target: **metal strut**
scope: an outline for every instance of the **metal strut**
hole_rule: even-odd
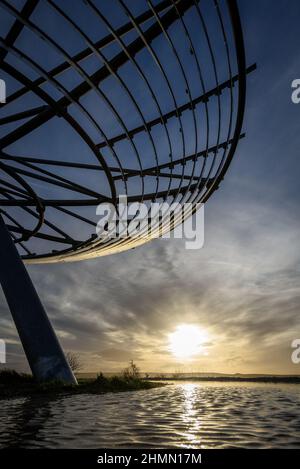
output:
[[[34,377],[39,381],[58,380],[72,384],[77,384],[77,381],[70,367],[43,306],[33,284],[1,215],[0,216],[0,282],[16,326],[27,358]]]

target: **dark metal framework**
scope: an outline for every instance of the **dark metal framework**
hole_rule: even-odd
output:
[[[80,0],[76,2],[55,0],[27,0],[20,12],[10,1],[0,0],[0,6],[11,25],[0,38],[0,64],[9,92],[6,103],[1,105],[0,174],[0,212],[23,258],[28,262],[52,262],[78,260],[130,249],[149,240],[146,234],[131,238],[112,239],[108,236],[95,237],[96,206],[105,202],[116,204],[119,195],[127,195],[129,202],[192,202],[189,215],[195,211],[198,203],[206,202],[222,181],[233,157],[242,131],[246,90],[246,74],[254,70],[256,65],[246,67],[243,37],[236,0],[140,0],[136,2],[120,0]],[[53,31],[49,26],[52,16],[63,29]],[[86,17],[94,19],[90,27],[82,20]],[[175,216],[172,221],[173,228],[182,220]],[[64,27],[72,40],[64,36]],[[161,219],[155,229],[161,229]],[[70,147],[72,135],[75,143]]]

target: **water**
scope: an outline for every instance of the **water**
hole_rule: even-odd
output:
[[[80,395],[56,398],[42,397],[22,398],[0,401],[0,447],[45,448],[164,448],[170,447],[183,448],[300,448],[300,397],[298,385],[242,383],[177,383],[160,388],[142,391],[100,395]]]

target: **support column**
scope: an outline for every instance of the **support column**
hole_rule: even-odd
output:
[[[21,340],[24,350],[34,377],[39,381],[56,380],[60,380],[72,384],[77,384],[76,379],[69,365],[44,308],[9,232],[0,214],[0,282]]]

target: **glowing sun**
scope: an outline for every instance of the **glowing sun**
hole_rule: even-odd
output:
[[[175,331],[169,334],[169,349],[175,357],[184,359],[190,358],[202,352],[203,352],[203,344],[207,341],[208,335],[206,331],[199,327],[194,325],[183,324],[176,327]]]

